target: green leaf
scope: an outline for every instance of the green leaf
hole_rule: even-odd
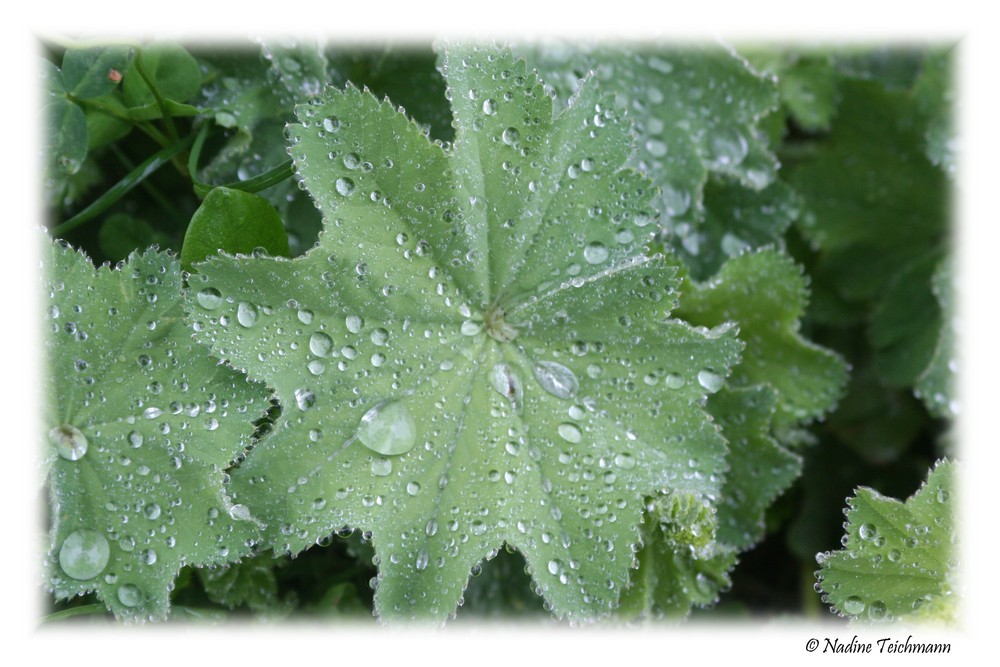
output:
[[[251,193],[220,187],[216,187],[208,194],[193,216],[186,232],[180,256],[182,266],[186,269],[220,251],[232,254],[247,254],[261,247],[271,255],[289,256],[288,239],[277,211],[266,199]]]
[[[873,364],[887,386],[896,388],[913,386],[916,380],[926,369],[935,353],[942,328],[942,313],[932,291],[931,278],[941,261],[941,252],[933,252],[911,262],[889,281],[875,306],[869,328],[870,342],[875,354]]]
[[[954,419],[958,416],[959,404],[956,398],[957,370],[957,361],[955,357],[957,350],[957,319],[955,297],[953,284],[954,268],[954,260],[949,260],[939,265],[932,278],[932,289],[942,312],[942,324],[935,343],[934,352],[929,364],[917,379],[915,385],[915,395],[923,400],[929,411],[936,417]]]
[[[106,46],[82,49],[68,49],[64,55],[62,63],[62,78],[67,91],[77,99],[88,99],[100,97],[114,90],[118,86],[118,81],[108,76],[112,69],[120,74],[125,71],[130,49],[124,46]]]
[[[747,343],[742,362],[728,382],[734,388],[768,384],[777,391],[776,422],[781,425],[818,418],[833,408],[847,381],[847,366],[838,355],[805,339],[799,331],[799,322],[804,313],[807,295],[806,280],[800,267],[784,254],[771,249],[749,252],[730,259],[712,279],[702,284],[692,284],[681,300],[679,315],[692,323],[712,327],[728,321],[737,322],[740,327],[740,337]]]
[[[798,200],[793,191],[784,183],[776,182],[760,191],[751,190],[728,178],[710,178],[705,188],[704,199],[705,210],[704,219],[689,226],[675,228],[676,237],[667,239],[685,261],[693,276],[700,280],[706,279],[719,270],[725,261],[746,251],[767,246],[782,247],[784,234],[798,214]]]
[[[268,523],[267,538],[276,551],[298,552],[346,524],[369,532],[380,563],[375,604],[380,617],[442,620],[456,609],[472,568],[505,542],[523,554],[539,592],[557,616],[587,619],[608,615],[626,581],[646,497],[668,488],[707,500],[718,494],[726,446],[701,405],[710,391],[697,382],[699,372],[725,379],[741,350],[732,326],[700,331],[669,317],[678,284],[677,267],[665,258],[641,254],[652,232],[648,182],[622,166],[629,152],[629,126],[591,80],[562,114],[554,117],[540,81],[505,49],[454,46],[445,50],[442,61],[456,124],[456,140],[448,150],[430,140],[394,107],[350,86],[297,108],[300,122],[289,128],[295,165],[324,215],[326,225],[317,246],[298,259],[213,257],[199,266],[191,287],[192,325],[220,358],[273,386],[285,411],[272,431],[233,474],[233,494]]]
[[[730,587],[729,571],[736,565],[736,554],[733,549],[714,542],[717,519],[711,506],[687,494],[670,494],[652,503],[642,530],[643,547],[637,554],[638,568],[632,573],[629,586],[623,593],[618,612],[619,617],[626,620],[654,620],[686,617],[693,607],[709,607],[717,602],[719,594]]]
[[[919,75],[913,86],[913,94],[917,104],[926,120],[926,151],[928,159],[953,177],[957,167],[956,144],[956,133],[954,125],[956,94],[954,89],[953,68],[954,55],[952,49],[933,50],[926,55]]]
[[[816,575],[825,598],[841,616],[877,622],[904,619],[955,622],[958,604],[955,576],[957,565],[957,534],[953,520],[955,466],[947,461],[938,463],[928,476],[925,484],[904,503],[884,496],[869,488],[859,488],[853,498],[848,499],[845,549],[819,554],[816,559],[823,567]]]
[[[231,504],[225,492],[223,469],[248,446],[251,423],[267,406],[267,392],[213,361],[181,325],[179,264],[172,257],[151,251],[131,254],[128,263],[96,270],[85,256],[62,243],[46,242],[43,259],[46,306],[46,344],[44,456],[49,482],[50,512],[46,584],[58,599],[93,591],[121,620],[163,619],[167,614],[171,582],[184,564],[209,565],[232,561],[248,553],[259,532],[245,507]]]
[[[260,557],[250,558],[240,562],[213,568],[201,568],[196,571],[209,599],[230,609],[245,606],[251,610],[272,616],[285,614],[289,610],[280,601],[278,595],[278,586],[274,571],[275,561],[269,554]]]
[[[163,111],[157,103],[153,102],[145,105],[132,107],[128,111],[129,118],[138,122],[160,119],[163,115]],[[194,106],[187,104],[183,104],[166,98],[164,105],[171,117],[190,117],[199,115],[203,112]]]
[[[771,423],[776,409],[777,399],[775,390],[763,385],[741,389],[725,389],[709,398],[708,407],[726,438],[729,446],[729,466],[718,510],[718,541],[738,551],[751,547],[765,535],[764,514],[778,496],[789,488],[802,472],[802,459],[780,445],[771,434]]]
[[[702,191],[709,172],[735,177],[754,190],[773,182],[778,163],[756,132],[756,122],[777,108],[778,98],[775,82],[754,72],[744,60],[726,48],[600,47],[590,48],[576,45],[572,48],[553,46],[538,49],[534,56],[538,66],[558,92],[575,91],[583,77],[592,69],[605,87],[628,101],[629,111],[635,122],[637,142],[633,163],[652,179],[661,192],[658,205],[668,230],[701,217]]]
[[[806,213],[797,219],[798,227],[820,252],[820,270],[829,265],[838,292],[848,300],[859,301],[876,298],[895,274],[916,258],[940,248],[949,230],[947,177],[924,157],[923,127],[913,101],[906,93],[889,90],[871,81],[843,81],[839,90],[842,100],[830,134],[814,144],[809,157],[789,155],[785,163],[789,183],[802,196]]]
[[[114,261],[125,259],[136,248],[144,249],[154,245],[165,246],[169,244],[169,237],[161,232],[156,231],[149,223],[128,214],[116,214],[110,216],[102,223],[98,236],[98,242],[104,255]]]
[[[135,58],[141,58],[142,67],[164,99],[177,103],[183,103],[194,97],[201,86],[201,72],[197,61],[183,46],[170,42],[156,42],[143,47],[138,55],[133,57],[123,75],[122,90],[126,105],[131,108],[154,108],[156,104],[155,95],[138,71]],[[149,118],[136,118],[137,121]]]
[[[79,171],[88,152],[88,133],[86,117],[79,106],[62,97],[53,99],[44,105],[42,112],[44,120],[46,146],[44,150],[49,162],[49,173],[57,176],[72,175]]]

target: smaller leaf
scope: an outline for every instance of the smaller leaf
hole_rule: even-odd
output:
[[[196,95],[201,85],[201,72],[197,61],[180,45],[167,42],[162,42],[146,46],[136,58],[141,58],[142,67],[164,99],[180,102],[185,102]],[[156,102],[154,94],[140,74],[134,57],[130,63],[122,82],[122,89],[126,104],[132,108],[148,106]]]
[[[947,461],[939,463],[930,473],[925,484],[904,503],[883,496],[872,489],[861,487],[848,502],[845,549],[818,554],[817,560],[823,568],[816,574],[826,601],[833,605],[838,613],[854,620],[887,621],[903,618],[953,622],[957,611],[957,599],[953,583],[957,566],[957,533],[952,522],[955,466]]]
[[[950,260],[939,266],[932,279],[932,290],[942,310],[942,324],[938,336],[933,356],[928,366],[917,379],[914,392],[917,397],[923,400],[931,414],[940,418],[956,418],[959,411],[959,405],[954,396],[957,370],[956,349],[957,328],[956,323],[956,300],[952,284],[954,268]]]
[[[47,144],[43,153],[48,157],[50,174],[74,175],[80,168],[87,154],[88,146],[88,131],[86,118],[81,108],[64,97],[52,99],[42,110],[45,123],[45,139]]]
[[[257,195],[219,186],[210,192],[192,218],[186,234],[180,256],[183,268],[188,269],[195,263],[203,260],[221,250],[230,254],[248,254],[257,248],[263,248],[271,255],[289,256],[288,240],[279,215],[268,201]]]
[[[82,49],[70,49],[66,51],[62,63],[62,78],[67,91],[75,97],[81,99],[91,99],[110,93],[118,84],[119,79],[108,75],[113,70],[122,73],[126,67],[129,48],[124,46],[110,46]]]
[[[98,234],[98,242],[102,251],[110,260],[115,261],[126,258],[134,249],[144,249],[153,245],[167,246],[169,242],[167,235],[157,231],[146,221],[127,214],[116,214],[110,216],[104,221]]]

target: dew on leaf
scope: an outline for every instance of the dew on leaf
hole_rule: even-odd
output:
[[[709,162],[714,168],[734,167],[743,162],[749,152],[749,145],[746,138],[737,130],[733,128],[720,128],[711,134],[709,142]]]
[[[120,602],[127,607],[135,607],[142,603],[142,594],[139,588],[132,584],[124,584],[118,588],[117,595]]]
[[[585,247],[584,252],[584,257],[587,262],[591,264],[599,264],[605,262],[608,258],[609,255],[608,250],[605,245],[599,242],[592,242]]]
[[[701,386],[710,393],[714,393],[720,390],[724,384],[724,377],[711,370],[705,369],[700,371],[697,376],[698,381]]]
[[[568,368],[556,362],[550,361],[540,361],[535,363],[532,370],[536,379],[545,391],[561,399],[568,399],[573,397],[579,389],[579,383],[574,373]]]
[[[385,458],[376,458],[372,460],[370,467],[372,475],[381,477],[388,476],[392,471],[392,460]]]
[[[512,146],[517,143],[520,137],[518,130],[512,127],[507,127],[502,133],[501,137],[503,142],[508,145]]]
[[[565,422],[558,425],[557,430],[560,436],[565,440],[571,443],[579,443],[582,438],[582,434],[578,426],[572,423]]]
[[[237,309],[237,320],[242,327],[251,328],[256,324],[258,316],[257,308],[254,305],[247,302],[239,302]]]
[[[349,196],[355,192],[355,185],[352,179],[345,177],[341,177],[336,180],[335,184],[335,188],[338,193],[343,196]]]
[[[296,403],[299,409],[303,411],[309,410],[315,404],[316,398],[314,392],[307,389],[300,388],[295,390],[294,395]]]
[[[64,541],[59,552],[59,560],[60,566],[67,575],[78,580],[89,580],[100,574],[108,564],[110,557],[110,547],[106,538],[98,532],[87,529],[79,529],[70,534]]]
[[[223,302],[223,298],[219,290],[210,287],[200,290],[195,297],[199,305],[206,309],[211,310],[219,308]]]
[[[523,385],[519,375],[508,364],[502,363],[498,363],[492,368],[489,375],[489,379],[492,387],[509,401],[511,405],[515,410],[519,410],[523,403]]]
[[[314,332],[310,338],[309,345],[310,351],[315,355],[319,357],[325,357],[329,355],[333,347],[333,342],[329,335],[322,332]]]
[[[82,458],[87,452],[89,444],[87,439],[81,431],[72,425],[65,424],[49,430],[48,436],[50,443],[54,445],[59,456],[67,460],[76,461]]]
[[[350,315],[345,318],[345,325],[350,332],[357,334],[362,330],[364,323],[363,319],[359,316],[355,315]]]
[[[859,615],[864,611],[866,606],[864,601],[859,596],[853,595],[845,599],[843,603],[843,610],[846,614],[853,615]]]
[[[398,401],[390,401],[371,408],[362,416],[357,429],[357,436],[364,446],[382,455],[400,455],[412,449],[416,441],[416,424],[405,405]]]

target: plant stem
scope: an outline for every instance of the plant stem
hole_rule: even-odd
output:
[[[97,216],[111,206],[158,169],[187,147],[192,141],[195,135],[190,135],[184,139],[159,151],[143,162],[129,173],[94,202],[68,220],[54,228],[52,232],[54,236],[63,235]]]
[[[171,142],[176,142],[180,139],[166,103],[152,79],[146,71],[142,61],[142,51],[141,49],[136,52],[134,63],[139,74],[152,93],[159,108]]]

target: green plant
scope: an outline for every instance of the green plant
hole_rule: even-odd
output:
[[[45,186],[50,222],[43,255],[47,332],[45,456],[50,503],[46,585],[57,601],[54,616],[106,608],[121,620],[159,620],[179,614],[364,614],[371,610],[384,621],[546,612],[572,621],[677,619],[730,598],[749,612],[799,609],[800,582],[775,582],[753,564],[754,555],[777,549],[792,572],[812,572],[815,553],[829,549],[844,485],[870,484],[908,495],[936,459],[956,455],[945,435],[956,412],[946,200],[951,172],[947,52],[933,48],[914,52],[699,49],[447,43],[428,49],[357,50],[304,41],[218,51],[157,43],[50,46],[44,63],[48,145]],[[950,518],[932,506],[916,519],[937,529],[929,557],[941,579],[954,575]],[[822,584],[834,610],[850,616],[851,577],[841,577],[837,555],[825,557]],[[944,584],[905,595],[943,595]]]

